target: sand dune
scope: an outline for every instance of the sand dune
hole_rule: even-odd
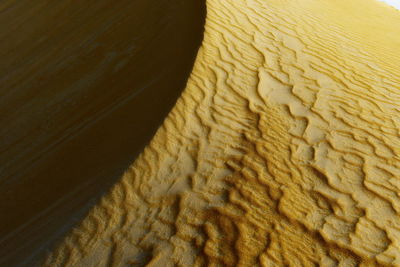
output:
[[[400,266],[400,220],[399,216],[400,140],[400,26],[400,13],[382,3],[370,0],[306,1],[259,0],[237,1],[208,0],[205,37],[185,91],[149,145],[121,179],[84,220],[46,260],[46,266],[240,266]]]
[[[107,195],[92,210],[82,222],[46,259],[45,266],[316,266],[400,266],[400,220],[399,216],[400,140],[400,26],[400,13],[382,3],[371,0],[245,0],[207,0],[207,16],[204,40],[185,90],[150,144]]]
[[[114,1],[110,0],[90,1],[7,0],[0,2],[0,124],[0,214],[0,266],[31,265],[30,260],[80,220],[102,193],[118,180],[154,134],[174,104],[185,85],[202,39],[205,14],[205,6],[203,1],[157,0]]]

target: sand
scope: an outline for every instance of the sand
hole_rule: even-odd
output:
[[[96,205],[88,215],[45,260],[45,266],[335,266],[400,266],[400,201],[399,197],[400,159],[400,12],[382,3],[371,0],[245,0],[207,0],[207,15],[204,40],[185,90],[149,145],[106,196]]]
[[[202,39],[205,14],[205,3],[201,1],[159,0],[112,0],[90,1],[7,0],[0,2],[0,121],[0,211],[0,266],[16,266],[24,263],[31,267],[31,258],[48,249],[51,244],[77,224],[105,192],[117,181],[150,140],[173,106],[185,86]]]

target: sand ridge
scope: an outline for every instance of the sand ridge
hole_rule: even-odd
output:
[[[46,266],[312,266],[400,266],[400,206],[399,191],[400,165],[400,78],[399,62],[400,27],[400,13],[375,1],[273,0],[208,0],[204,40],[186,89],[148,147],[126,172],[122,178],[81,223],[46,259]]]
[[[91,1],[7,0],[0,3],[0,127],[0,257],[0,266],[31,266],[31,261],[42,253],[80,221],[99,199],[118,180],[151,139],[173,106],[185,86],[202,40],[205,15],[205,2],[196,0],[125,0],[117,1],[111,0]]]

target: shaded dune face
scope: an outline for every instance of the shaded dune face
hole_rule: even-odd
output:
[[[30,265],[30,260],[83,217],[95,200],[119,178],[150,139],[174,104],[185,85],[202,39],[205,14],[205,5],[203,1],[192,0],[82,1],[11,0],[0,2],[0,124],[0,200],[0,266],[14,266],[18,263]]]
[[[46,266],[312,266],[400,266],[399,178],[400,174],[400,53],[400,27],[400,13],[376,1],[272,0],[208,0],[205,36],[185,91],[149,145],[119,181],[82,222],[46,259]]]

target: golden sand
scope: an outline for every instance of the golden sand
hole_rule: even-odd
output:
[[[332,266],[400,266],[400,49],[400,12],[382,3],[371,0],[208,0],[204,40],[185,91],[149,145],[110,192],[90,213],[87,217],[46,259],[46,266]]]
[[[79,222],[104,193],[117,181],[154,135],[184,89],[202,39],[205,14],[205,2],[196,0],[85,0],[81,1],[57,0],[2,0],[0,4],[0,220],[0,267],[33,266],[29,263],[38,252],[43,251]]]

